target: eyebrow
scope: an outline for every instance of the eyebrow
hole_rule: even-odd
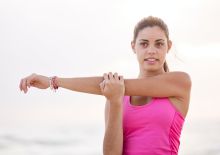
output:
[[[145,39],[141,39],[138,41],[142,41],[149,42],[149,40]],[[156,42],[162,41],[165,42],[165,40],[163,39],[157,39]]]

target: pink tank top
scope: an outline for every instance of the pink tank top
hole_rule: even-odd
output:
[[[180,143],[179,139],[180,139],[181,132],[184,121],[184,117],[178,112],[174,106],[169,100],[168,98],[153,98],[150,102],[146,104],[141,106],[137,106],[131,105],[130,100],[130,96],[125,96],[123,104],[123,132],[124,136],[123,149],[123,155],[177,155]]]

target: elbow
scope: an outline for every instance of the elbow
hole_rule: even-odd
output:
[[[184,72],[180,72],[179,75],[178,79],[182,81],[178,84],[180,84],[179,86],[182,88],[180,92],[179,91],[180,96],[189,96],[191,91],[191,87],[192,83],[191,78],[189,74]]]
[[[177,97],[185,98],[190,95],[191,87],[192,84],[190,75],[188,73],[184,72],[171,72],[171,73],[173,77],[168,80],[170,80],[169,82],[174,84],[175,89],[174,93],[175,95],[173,96],[179,96]]]
[[[182,76],[184,83],[183,81],[184,87],[188,90],[192,89],[191,88],[192,83],[190,75],[187,73],[183,72],[182,75]]]
[[[192,84],[190,75],[188,73],[184,72],[173,72],[175,75],[175,77],[176,81],[181,85],[178,85],[189,90],[190,89]]]

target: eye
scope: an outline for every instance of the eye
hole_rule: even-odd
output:
[[[141,42],[140,45],[145,48],[146,47],[148,46],[148,43],[146,42]]]
[[[156,43],[156,45],[157,47],[161,47],[165,45],[163,44],[165,43],[160,42]]]

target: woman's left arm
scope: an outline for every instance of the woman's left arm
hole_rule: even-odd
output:
[[[170,73],[166,73],[159,75],[141,79],[124,79],[125,85],[125,95],[135,96],[142,96],[163,97],[184,97],[187,95],[189,95],[191,86],[191,82],[190,78],[188,74],[183,72],[168,72]],[[65,78],[57,78],[57,83],[59,87],[65,88],[74,91],[88,93],[92,94],[103,95],[100,89],[100,84],[104,79],[103,77],[99,76],[97,77],[87,77]],[[20,89],[25,91],[26,90],[27,92],[27,84],[29,80],[29,84],[31,79],[39,79],[40,75],[34,75],[34,77],[31,76],[27,76],[29,77],[23,79],[20,85]],[[49,78],[45,77],[46,80],[49,84]],[[104,74],[105,77],[108,74]]]
[[[191,88],[191,81],[190,77],[187,73],[183,72],[168,72],[170,73],[166,73],[155,76],[145,78],[141,79],[126,79],[125,82],[125,95],[132,95],[143,96],[162,97],[176,97],[185,98],[189,96]]]

